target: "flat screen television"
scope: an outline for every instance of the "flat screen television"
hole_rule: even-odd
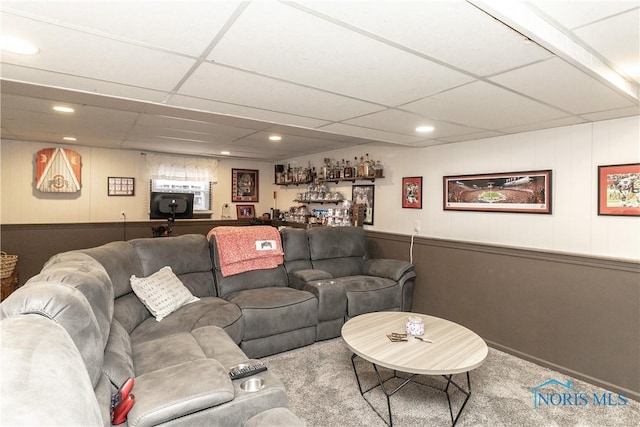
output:
[[[176,219],[189,219],[193,218],[193,213],[194,193],[174,193],[152,192],[150,200],[150,219],[166,219],[171,222]]]

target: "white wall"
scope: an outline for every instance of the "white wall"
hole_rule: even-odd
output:
[[[432,237],[609,257],[640,260],[640,217],[597,216],[597,165],[640,163],[640,117],[627,118],[438,146],[422,148],[364,146],[290,160],[291,164],[306,165],[309,160],[318,167],[324,157],[352,159],[367,152],[375,159],[382,159],[385,169],[385,178],[375,181],[375,203],[374,226],[364,226],[373,230],[412,235],[415,219],[421,222],[422,235]],[[540,170],[552,169],[552,215],[511,213],[443,211],[443,176],[483,173]],[[423,209],[402,209],[401,204],[401,177],[423,176]],[[296,205],[292,201],[299,190],[294,187],[280,187],[278,191],[278,208]],[[332,187],[351,198],[351,183]]]
[[[374,225],[365,227],[374,230],[411,235],[415,220],[420,220],[423,236],[628,259],[640,260],[640,217],[597,216],[597,165],[640,163],[640,116],[425,148],[412,148],[373,144],[288,160],[291,166],[312,164],[319,167],[325,157],[350,159],[368,153],[374,159],[381,159],[385,167],[385,178],[375,181],[375,204]],[[53,145],[2,140],[1,153],[1,196],[0,223],[8,224],[119,221],[121,210],[125,210],[129,221],[148,219],[148,181],[145,161],[139,152],[66,146],[79,152],[83,158],[82,191],[74,194],[45,194],[34,190],[34,156],[37,151]],[[535,170],[552,169],[553,211],[552,215],[505,213],[443,211],[442,177],[449,175]],[[219,219],[223,202],[231,203],[231,168],[259,169],[260,173],[260,202],[255,204],[257,214],[268,212],[273,206],[283,210],[296,204],[293,200],[305,187],[274,187],[274,166],[268,163],[222,159],[218,168],[219,183],[213,189],[213,219]],[[423,209],[401,209],[401,180],[410,176],[423,176]],[[132,176],[136,178],[136,195],[132,197],[107,197],[107,176]],[[351,182],[332,187],[351,199]],[[277,191],[277,200],[273,199],[273,190]],[[236,204],[231,204],[233,217]]]
[[[2,140],[1,145],[1,164],[0,223],[6,224],[55,223],[121,221],[120,211],[125,211],[128,221],[149,220],[149,179],[145,158],[137,151],[103,149],[66,145],[59,146],[77,151],[82,156],[82,190],[76,193],[43,193],[35,190],[35,153],[43,148],[57,146],[53,144],[33,143]],[[231,203],[231,168],[259,169],[259,202],[254,204],[258,215],[269,211],[273,204],[273,168],[269,163],[262,162],[221,159],[218,166],[218,182],[213,188],[212,219],[220,219],[222,203],[231,204],[231,217],[236,218],[235,205]],[[107,179],[111,176],[135,177],[135,196],[107,196]]]

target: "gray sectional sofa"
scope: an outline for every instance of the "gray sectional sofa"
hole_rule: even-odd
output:
[[[231,380],[228,373],[232,367],[268,355],[338,336],[345,319],[371,310],[410,310],[415,275],[409,262],[396,260],[370,260],[363,229],[354,227],[334,228],[286,229],[281,231],[285,263],[273,269],[250,271],[225,277],[221,273],[215,239],[208,241],[202,234],[112,242],[99,247],[57,254],[48,261],[41,271],[0,305],[0,360],[2,368],[0,410],[1,425],[110,425],[110,403],[114,392],[129,377],[133,377],[136,402],[126,420],[129,426],[168,425],[218,425],[225,426],[304,425],[303,421],[287,409],[287,392],[278,378],[269,370],[254,375],[263,380],[263,388],[252,392],[241,387],[246,379]],[[159,321],[132,289],[130,277],[148,278],[167,265],[197,300],[182,306]]]

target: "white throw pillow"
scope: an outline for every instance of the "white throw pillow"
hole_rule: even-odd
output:
[[[133,291],[153,315],[159,321],[179,308],[189,303],[200,300],[192,294],[174,273],[170,266],[165,266],[155,273],[147,277],[139,278],[134,275],[131,276],[130,280]]]

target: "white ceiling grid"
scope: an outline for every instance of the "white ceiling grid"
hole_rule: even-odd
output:
[[[636,96],[629,96],[587,70],[560,58],[483,11],[481,2],[453,1],[177,1],[2,1],[2,34],[23,36],[40,47],[39,55],[25,56],[1,52],[2,138],[62,144],[62,136],[74,135],[82,145],[212,156],[228,150],[234,157],[272,161],[372,142],[421,147],[638,114],[640,1],[580,1],[528,2],[528,7],[632,82]],[[64,102],[76,107],[75,115],[63,117],[50,110],[54,102]],[[414,131],[417,125],[432,125],[436,130],[425,136]],[[267,140],[273,132],[284,137],[278,144]]]

